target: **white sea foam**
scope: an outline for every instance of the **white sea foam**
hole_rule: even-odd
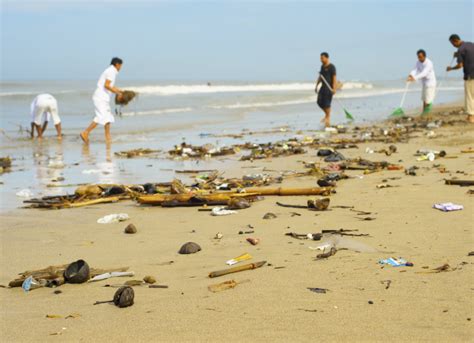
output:
[[[205,84],[183,85],[155,85],[135,87],[127,87],[141,94],[156,95],[162,95],[166,96],[173,95],[199,94],[220,93],[230,93],[265,92],[298,91],[314,91],[314,83],[269,83],[267,84],[245,84],[223,85],[209,85]],[[344,89],[369,89],[373,87],[373,85],[369,83],[355,82],[344,83]]]
[[[133,116],[152,115],[156,115],[172,113],[188,112],[192,111],[192,107],[185,107],[181,108],[171,108],[155,110],[141,111],[125,112],[121,114],[124,116]]]

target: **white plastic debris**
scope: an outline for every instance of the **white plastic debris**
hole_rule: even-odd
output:
[[[125,213],[120,213],[118,214],[113,214],[107,215],[97,220],[97,223],[102,224],[116,223],[118,222],[125,221],[129,219],[130,219],[129,215]]]
[[[21,197],[27,198],[31,198],[33,196],[33,192],[29,189],[24,189],[16,193],[16,196]]]
[[[446,212],[451,211],[463,210],[464,209],[463,205],[456,204],[449,202],[445,203],[438,203],[433,205],[433,208]]]
[[[222,216],[229,215],[237,213],[237,211],[231,210],[227,210],[226,207],[220,206],[218,207],[214,207],[211,212],[211,215],[214,216]]]
[[[65,167],[64,163],[60,160],[50,160],[48,164],[48,167],[54,169],[61,169]]]
[[[102,172],[101,170],[97,169],[86,169],[88,170],[83,170],[82,173],[83,174],[89,175],[94,174],[98,174]]]
[[[369,154],[373,154],[374,152],[374,150],[369,147],[368,146],[365,150],[365,152]]]
[[[98,275],[97,275],[88,281],[91,282],[99,281],[107,279],[114,277],[130,277],[135,275],[136,274],[132,271],[129,272],[109,272]]]

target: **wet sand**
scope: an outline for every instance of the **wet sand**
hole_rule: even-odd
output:
[[[93,306],[94,301],[112,299],[115,289],[101,286],[108,283],[120,283],[126,280],[118,278],[91,284],[60,286],[61,294],[54,294],[54,289],[44,288],[25,293],[20,289],[0,288],[2,337],[9,342],[58,340],[65,341],[300,341],[470,341],[473,336],[473,257],[467,254],[474,250],[473,219],[474,196],[466,194],[469,188],[444,185],[444,178],[474,179],[474,155],[460,151],[474,146],[474,125],[465,124],[434,129],[436,138],[427,138],[424,131],[418,133],[407,143],[397,143],[398,152],[389,156],[365,153],[366,147],[376,150],[389,145],[371,142],[358,145],[358,149],[340,150],[344,155],[419,167],[416,177],[405,175],[403,171],[383,171],[365,175],[360,171],[346,171],[350,179],[339,181],[328,211],[320,212],[279,207],[275,201],[303,205],[309,197],[268,197],[231,216],[215,217],[194,208],[139,207],[131,202],[55,211],[20,209],[1,215],[0,239],[2,243],[0,284],[6,285],[18,272],[85,259],[91,266],[100,268],[127,266],[136,273],[135,280],[151,274],[169,289],[135,288],[135,305],[124,310],[108,304]],[[317,252],[308,248],[318,243],[284,236],[288,232],[307,233],[339,228],[356,229],[371,236],[352,238],[379,250],[373,254],[342,250],[325,260],[314,260]],[[234,164],[225,172],[228,177],[262,171],[259,167],[278,171],[289,170],[304,171],[301,161],[321,161],[313,148],[307,154]],[[246,252],[253,256],[252,262],[265,260],[270,264],[258,269],[213,279],[207,278],[208,272],[227,268],[225,261]],[[414,154],[420,148],[446,150],[447,157],[433,161],[416,161]],[[97,224],[97,219],[109,213],[128,213],[131,218],[128,222],[106,225]],[[208,292],[208,285],[232,279],[238,281],[251,280],[232,289],[217,293]],[[413,267],[382,267],[377,261],[391,256],[404,258],[413,263]],[[282,186],[315,187],[316,177],[286,179]],[[452,202],[464,205],[464,211],[442,212],[431,208],[436,202]],[[180,255],[176,252],[187,240],[201,244],[202,251],[191,255]],[[139,233],[126,236],[122,231],[129,222],[136,225]],[[364,216],[336,206],[351,206],[372,214]],[[426,273],[446,263],[454,270],[438,273]],[[245,239],[250,236],[261,238],[261,244],[252,247]],[[307,287],[327,288],[326,294],[310,292]],[[249,226],[253,226],[255,234],[238,235]],[[379,189],[375,187],[384,180],[394,187]],[[266,212],[276,213],[277,219],[261,219]],[[436,164],[442,164],[448,172],[441,174]],[[224,234],[221,240],[213,239],[217,232]],[[63,318],[45,318],[50,313]],[[374,217],[371,221],[359,220],[365,217]],[[295,211],[302,216],[291,216]],[[75,318],[64,318],[76,313]],[[392,281],[386,290],[387,280]]]

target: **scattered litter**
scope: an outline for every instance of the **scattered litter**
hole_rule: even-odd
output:
[[[134,291],[132,287],[128,286],[122,286],[124,287],[119,288],[114,295],[114,296],[113,300],[107,301],[97,301],[93,304],[95,305],[109,303],[113,303],[118,307],[122,308],[132,306],[134,303]]]
[[[155,277],[148,275],[143,278],[143,281],[148,284],[152,284],[156,283],[156,281]]]
[[[248,242],[253,245],[256,245],[260,243],[260,239],[256,238],[252,238],[250,237],[246,239],[247,241]]]
[[[134,224],[129,224],[124,230],[125,233],[128,234],[133,234],[137,233],[137,229]]]
[[[308,287],[307,289],[311,291],[312,292],[316,293],[325,294],[328,290],[329,289],[321,288],[312,288]]]
[[[448,185],[458,185],[463,187],[466,186],[474,186],[474,180],[462,180],[453,179],[449,180],[445,180],[445,184]]]
[[[385,285],[385,288],[386,290],[390,288],[392,281],[390,280],[384,280],[379,282],[384,285]]]
[[[128,220],[129,219],[130,219],[129,215],[125,213],[120,213],[118,214],[113,214],[107,215],[97,220],[97,223],[101,224],[105,224],[116,223]]]
[[[33,196],[33,192],[29,189],[24,189],[16,193],[16,196],[21,197],[27,198],[31,198]]]
[[[192,242],[187,242],[180,248],[179,253],[180,254],[193,254],[198,252],[201,251],[201,247],[196,243]]]
[[[222,282],[217,284],[213,284],[208,286],[208,290],[214,293],[226,290],[235,288],[238,285],[243,283],[250,282],[251,281],[247,279],[238,282],[234,280],[230,280]]]
[[[89,280],[89,282],[93,282],[100,281],[115,277],[130,277],[135,275],[135,273],[133,272],[107,272],[109,273],[104,273],[96,276]]]
[[[267,220],[269,219],[273,219],[277,218],[276,214],[270,212],[266,213],[263,217],[263,219]]]
[[[454,203],[449,202],[447,203],[438,203],[433,205],[433,208],[446,212],[453,211],[462,210],[464,209],[463,205],[454,204]]]
[[[233,214],[238,213],[237,211],[233,210],[228,210],[227,207],[221,206],[217,206],[219,207],[214,207],[211,212],[211,215],[214,216],[224,216]]]
[[[214,239],[219,240],[223,238],[223,234],[220,232],[219,232],[215,235]]]
[[[236,264],[243,261],[251,259],[253,257],[250,254],[246,253],[235,258],[229,259],[231,260],[226,261],[226,264],[231,266],[232,265]]]
[[[412,267],[413,265],[413,263],[409,262],[402,258],[398,258],[390,257],[391,258],[384,259],[379,261],[379,264],[386,265],[390,265],[395,267],[406,266]]]
[[[261,262],[252,263],[244,265],[234,267],[223,270],[215,271],[210,273],[209,276],[211,278],[218,277],[232,273],[234,273],[243,271],[256,269],[261,267],[266,264],[266,261],[259,261]]]

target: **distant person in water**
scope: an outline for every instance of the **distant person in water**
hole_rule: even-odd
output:
[[[52,119],[56,128],[57,134],[57,139],[62,139],[61,128],[61,121],[58,112],[58,106],[57,101],[52,95],[48,94],[39,94],[35,98],[31,104],[31,115],[32,119],[31,126],[31,138],[34,138],[36,128],[38,140],[42,138],[43,134],[47,127],[48,121]]]
[[[407,81],[412,82],[420,80],[422,85],[422,97],[421,97],[423,104],[423,114],[429,113],[431,109],[434,99],[436,91],[436,79],[433,64],[431,60],[427,58],[425,50],[421,49],[417,51],[418,62],[416,62],[415,69],[411,71],[408,77]]]
[[[454,47],[458,48],[458,50],[454,55],[457,59],[457,63],[454,67],[448,66],[447,68],[447,72],[463,68],[465,94],[465,110],[468,116],[467,119],[469,122],[474,123],[474,44],[471,42],[466,42],[461,40],[460,36],[456,34],[452,34],[449,38],[449,40]]]
[[[110,95],[113,93],[118,95],[119,99],[122,95],[122,91],[114,86],[115,85],[116,77],[122,66],[123,62],[121,58],[115,57],[111,60],[111,65],[102,73],[98,81],[96,89],[93,96],[93,101],[95,109],[95,116],[92,122],[87,129],[80,134],[80,138],[88,145],[90,132],[96,128],[98,124],[103,125],[105,129],[105,139],[107,143],[111,142],[110,126],[115,120],[110,107]]]
[[[325,116],[321,122],[324,122],[325,126],[329,128],[330,124],[331,104],[333,95],[336,93],[337,86],[336,75],[336,69],[334,65],[330,63],[329,59],[329,55],[326,51],[320,54],[320,59],[322,64],[316,84],[315,91],[318,94],[317,101],[318,106],[325,112]],[[318,92],[318,87],[321,83],[321,86]]]

